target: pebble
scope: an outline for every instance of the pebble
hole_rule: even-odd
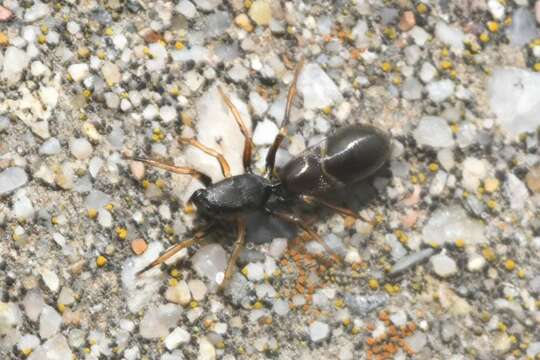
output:
[[[194,18],[197,14],[197,10],[196,8],[191,1],[185,0],[181,0],[176,7],[177,11],[184,16],[189,19]]]
[[[529,197],[529,193],[524,183],[517,177],[513,174],[509,173],[506,179],[504,186],[504,192],[510,204],[511,210],[521,210],[524,208],[525,204]]]
[[[169,123],[176,120],[178,117],[176,109],[172,106],[162,106],[159,111],[159,115],[163,122],[165,123]]]
[[[0,76],[7,81],[9,85],[17,83],[20,79],[24,70],[26,69],[29,63],[30,59],[26,52],[14,46],[9,46],[5,52],[3,58],[3,70]],[[0,60],[2,59],[0,56]]]
[[[70,150],[72,154],[76,159],[80,160],[84,160],[88,159],[91,155],[93,150],[93,148],[89,141],[83,138],[76,138],[70,141]]]
[[[214,345],[205,337],[203,337],[199,339],[199,350],[197,360],[215,360],[216,358],[216,351]]]
[[[316,343],[324,340],[328,337],[330,333],[330,329],[329,325],[323,322],[319,321],[314,321],[309,327],[310,340]]]
[[[222,246],[218,244],[209,244],[200,248],[191,260],[195,271],[201,276],[208,278],[215,284],[217,284],[217,279],[219,273],[222,277],[226,267],[226,263],[228,256]]]
[[[486,259],[482,256],[478,254],[474,253],[469,255],[469,258],[467,264],[467,270],[471,272],[475,272],[480,271],[485,267],[486,263]]]
[[[389,299],[389,295],[385,293],[379,293],[372,295],[360,295],[356,294],[346,293],[344,297],[346,303],[351,311],[352,312],[358,315],[364,316],[380,307],[384,306],[388,303]]]
[[[198,301],[202,301],[205,297],[207,293],[207,288],[205,284],[205,283],[200,280],[196,279],[188,281],[188,286],[192,295],[194,300]]]
[[[47,360],[72,359],[74,355],[71,350],[66,339],[62,334],[58,334],[48,340],[41,346],[35,349],[26,360]]]
[[[11,303],[9,302],[5,303],[0,301],[0,346],[4,349],[8,349],[16,344],[19,338],[20,334],[18,329],[22,324],[22,316],[18,308],[16,303]]]
[[[505,8],[503,4],[497,0],[488,0],[487,4],[488,8],[489,11],[493,18],[497,20],[501,20],[504,18],[505,12]]]
[[[117,84],[121,81],[122,77],[119,67],[115,63],[105,62],[102,67],[101,70],[102,73],[106,82],[109,86],[113,86]]]
[[[13,212],[17,220],[22,221],[26,221],[31,220],[35,212],[32,202],[27,196],[25,190],[19,190],[13,198]]]
[[[532,192],[536,193],[540,193],[540,165],[536,165],[530,169],[525,178],[528,187]]]
[[[51,137],[42,144],[39,149],[39,153],[42,155],[54,155],[58,154],[61,150],[61,146],[59,141],[56,137]]]
[[[457,266],[455,261],[444,253],[443,253],[432,256],[430,259],[431,264],[432,264],[434,272],[438,275],[442,277],[448,277],[454,275],[457,271]]]
[[[272,121],[268,119],[264,119],[264,120],[258,123],[253,134],[252,140],[254,144],[258,146],[267,145],[271,145],[279,131],[279,129],[276,124]]]
[[[37,321],[42,311],[45,304],[41,290],[34,288],[27,292],[23,300],[23,305],[26,316],[32,321]]]
[[[19,351],[28,353],[40,345],[40,341],[38,337],[32,334],[26,334],[20,338],[17,344],[17,349],[18,347]]]
[[[442,207],[434,211],[422,230],[422,237],[425,244],[442,246],[446,243],[454,243],[457,239],[464,240],[465,244],[483,244],[486,240],[484,233],[485,225],[478,221],[469,218],[464,209],[458,205],[451,205],[447,207]]]
[[[191,339],[191,336],[189,332],[184,329],[180,327],[177,327],[166,337],[164,342],[167,349],[171,351],[172,350],[176,348],[180,345],[189,343]]]
[[[68,72],[73,80],[76,82],[81,82],[86,79],[89,75],[90,74],[90,70],[88,64],[82,63],[78,63],[80,64],[73,64],[68,67]]]
[[[280,259],[284,254],[287,248],[288,244],[288,240],[285,238],[274,238],[270,244],[269,251],[270,256],[271,256],[276,259]]]
[[[410,100],[417,100],[421,99],[422,95],[422,91],[423,87],[419,80],[414,77],[408,77],[403,84],[402,90],[402,94],[405,99]]]
[[[235,17],[235,24],[239,26],[242,29],[247,32],[252,32],[253,30],[253,26],[249,18],[246,14],[242,13]]]
[[[75,301],[75,295],[74,291],[70,288],[64,286],[60,292],[57,301],[58,304],[69,305],[73,304]]]
[[[418,354],[424,347],[427,343],[427,338],[425,334],[423,332],[417,331],[412,335],[408,337],[407,336],[404,340],[412,351],[413,353]]]
[[[437,148],[447,148],[453,146],[454,142],[451,129],[446,120],[441,117],[431,116],[424,116],[420,121],[418,127],[413,131],[413,135],[418,145],[425,145]]]
[[[507,68],[496,68],[489,79],[487,85],[490,106],[492,111],[496,114],[496,120],[501,127],[510,134],[514,136],[524,132],[534,132],[540,125],[540,118],[534,115],[540,113],[540,97],[536,94],[540,93],[540,74],[531,71],[509,67]]]
[[[51,292],[55,293],[59,290],[60,286],[60,281],[56,273],[48,269],[44,268],[43,270],[42,268],[40,273],[44,283],[49,289]]]
[[[25,185],[29,181],[28,176],[23,168],[17,167],[10,167],[1,172],[0,173],[0,195],[7,194]]]
[[[464,188],[474,193],[479,187],[482,181],[487,176],[488,170],[489,165],[486,160],[483,160],[472,157],[467,157],[463,162],[462,185],[463,183]]]
[[[165,294],[165,298],[170,302],[182,305],[183,306],[188,305],[191,300],[191,294],[188,285],[184,280],[181,280],[175,285],[167,288]]]
[[[465,36],[461,29],[457,27],[451,26],[442,21],[438,21],[435,27],[435,35],[438,40],[447,45],[454,51],[459,54],[464,50],[464,44]]]
[[[255,0],[252,4],[249,10],[249,15],[256,24],[260,26],[268,25],[272,18],[272,11],[269,0]]]
[[[420,74],[419,75],[421,80],[426,84],[430,82],[434,79],[437,74],[437,69],[429,62],[424,62],[420,70]]]
[[[132,250],[136,255],[140,255],[144,253],[148,247],[146,241],[143,239],[142,239],[138,238],[140,239],[135,239],[131,242],[131,246]]]
[[[62,317],[55,309],[48,305],[44,305],[44,306],[39,319],[39,334],[41,338],[45,339],[50,338],[57,334],[60,330],[62,322]]]
[[[282,316],[283,316],[287,315],[290,309],[289,307],[289,303],[285,300],[281,299],[276,299],[273,306],[273,310],[277,315]]]
[[[113,224],[113,218],[110,212],[104,209],[99,209],[98,212],[98,222],[102,227],[107,228],[111,228]]]
[[[537,26],[533,12],[527,7],[520,7],[513,13],[512,20],[512,24],[507,28],[506,33],[511,45],[518,47],[524,46],[539,36],[540,33]]]
[[[434,102],[439,103],[444,101],[454,94],[455,86],[451,80],[447,79],[437,81],[427,84],[426,89],[428,93],[429,98]]]
[[[298,91],[302,96],[304,100],[304,107],[307,109],[321,109],[342,101],[342,96],[338,88],[334,82],[318,64],[314,63],[309,63],[304,66],[298,80]]]
[[[182,315],[182,308],[174,304],[169,303],[169,304],[160,305],[156,307],[151,307],[146,311],[144,316],[140,323],[139,327],[140,335],[146,339],[154,339],[162,337],[166,337],[169,333],[169,329],[175,327]]]
[[[402,16],[399,23],[399,29],[404,32],[406,32],[410,30],[416,25],[416,21],[415,17],[414,12],[410,11],[405,11]]]
[[[34,22],[48,15],[49,15],[50,10],[47,4],[44,3],[40,1],[35,1],[33,5],[25,11],[24,18],[25,22],[30,23]]]
[[[260,281],[264,279],[265,272],[263,263],[257,262],[255,263],[249,263],[245,268],[247,272],[246,273],[247,278],[251,281]]]
[[[394,264],[390,270],[389,275],[397,275],[426,260],[434,254],[435,250],[432,248],[427,248],[408,255],[401,258]]]

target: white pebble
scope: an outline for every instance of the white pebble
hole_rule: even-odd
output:
[[[72,78],[75,82],[80,82],[86,79],[89,75],[90,74],[90,70],[88,64],[82,63],[78,63],[80,64],[73,64],[68,67],[68,72]]]
[[[70,141],[70,150],[73,156],[79,160],[84,160],[88,159],[91,155],[93,150],[93,148],[89,141],[84,138],[77,138]]]
[[[168,350],[172,350],[178,347],[179,345],[189,343],[191,336],[189,332],[182,328],[178,327],[177,327],[166,337],[164,342],[166,347]]]
[[[279,130],[277,126],[272,120],[265,119],[258,123],[255,129],[252,139],[255,145],[259,146],[264,145],[268,145],[272,144],[276,135],[278,134]]]
[[[251,281],[260,281],[264,279],[264,266],[262,263],[256,262],[258,263],[250,263],[246,266],[247,274],[247,278]]]
[[[269,254],[276,259],[280,259],[286,251],[288,243],[288,240],[284,238],[274,238],[271,243],[269,249]]]
[[[40,316],[39,329],[39,334],[42,339],[49,338],[55,335],[59,332],[62,322],[62,318],[60,314],[53,308],[51,306],[45,305],[42,312]]]
[[[434,116],[424,116],[420,121],[418,126],[413,133],[415,139],[419,145],[425,145],[437,148],[442,148],[451,147],[454,143],[451,128],[443,118]]]
[[[310,337],[313,342],[319,342],[325,340],[328,336],[330,332],[330,330],[329,325],[323,322],[319,321],[314,321],[309,327],[309,331]]]
[[[447,277],[453,275],[457,272],[457,267],[456,262],[445,254],[441,253],[431,257],[430,261],[433,267],[434,272],[438,275],[442,277]]]

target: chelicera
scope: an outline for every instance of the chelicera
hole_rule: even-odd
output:
[[[175,166],[156,160],[140,157],[134,157],[129,159],[172,172],[196,177],[204,183],[205,188],[197,190],[190,196],[190,202],[196,206],[197,212],[210,226],[199,232],[191,239],[180,242],[166,250],[162,255],[138,272],[139,275],[152,268],[161,264],[181,250],[199,242],[206,236],[214,224],[225,221],[235,221],[237,232],[236,240],[219,288],[224,288],[232,275],[238,258],[246,242],[246,217],[255,211],[262,211],[268,215],[276,217],[301,228],[312,238],[322,244],[329,253],[333,254],[324,241],[303,219],[293,212],[282,210],[293,208],[293,204],[299,202],[310,205],[317,204],[331,209],[345,215],[357,217],[356,213],[323,200],[320,196],[362,180],[372,175],[387,161],[390,150],[389,137],[379,129],[368,125],[357,124],[339,128],[316,145],[309,147],[299,155],[289,161],[281,168],[275,171],[276,152],[286,135],[293,101],[297,92],[296,84],[302,68],[302,61],[297,66],[288,93],[284,117],[279,132],[267,154],[264,175],[254,174],[251,168],[252,144],[250,134],[242,120],[239,112],[225,93],[220,89],[221,97],[236,121],[244,137],[243,163],[245,174],[231,176],[229,165],[223,155],[193,139],[180,139],[179,141],[196,147],[219,161],[224,179],[213,184],[209,176],[192,168]]]

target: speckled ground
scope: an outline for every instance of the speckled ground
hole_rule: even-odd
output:
[[[538,153],[540,101],[540,2],[520,0],[418,1],[269,1],[265,0],[73,1],[3,0],[0,7],[0,359],[312,359],[534,359],[540,357],[540,221],[540,157]],[[374,125],[392,137],[392,154],[384,170],[340,196],[358,213],[358,219],[318,210],[309,214],[317,231],[344,261],[339,265],[320,255],[321,246],[300,234],[286,238],[265,227],[249,233],[251,243],[241,256],[238,270],[224,296],[216,293],[216,278],[223,271],[234,236],[229,228],[174,258],[168,265],[137,278],[135,274],[169,246],[189,236],[198,217],[186,200],[201,183],[186,176],[171,174],[122,159],[124,155],[143,155],[197,168],[217,180],[222,177],[218,163],[195,148],[177,143],[177,137],[193,137],[225,154],[234,175],[242,172],[243,136],[217,90],[219,84],[232,99],[253,136],[255,172],[263,171],[265,154],[278,130],[296,63],[305,60],[287,136],[278,155],[279,166],[338,127],[359,123]]]

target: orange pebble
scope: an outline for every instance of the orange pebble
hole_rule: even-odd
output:
[[[147,243],[142,239],[136,239],[131,242],[131,246],[132,250],[136,255],[140,255],[144,253],[146,251],[147,247]]]

